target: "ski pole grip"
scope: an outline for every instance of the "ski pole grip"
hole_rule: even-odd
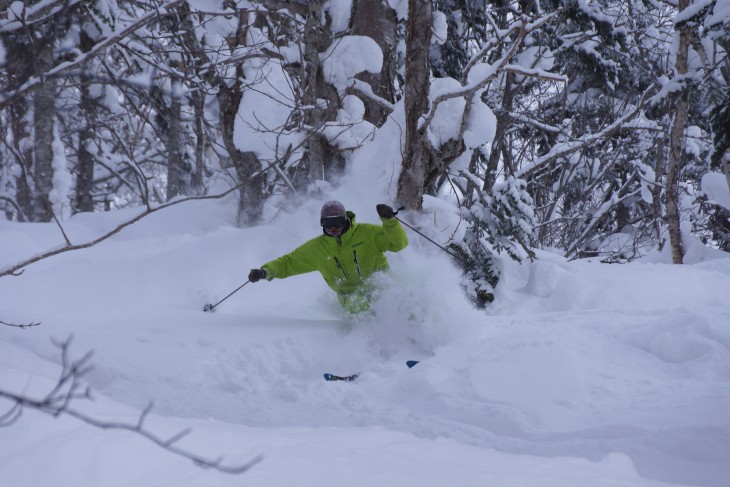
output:
[[[393,214],[394,216],[398,214],[400,211],[405,209],[405,206],[403,206],[399,207],[396,211],[395,210]]]

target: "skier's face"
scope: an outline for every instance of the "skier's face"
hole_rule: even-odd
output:
[[[346,217],[342,216],[334,216],[332,217],[325,217],[321,219],[321,224],[328,235],[335,237],[340,236],[342,233],[346,224]]]

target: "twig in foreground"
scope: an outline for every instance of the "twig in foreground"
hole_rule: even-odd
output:
[[[10,400],[13,404],[8,411],[0,416],[0,427],[12,425],[19,419],[24,409],[36,410],[54,417],[68,415],[97,428],[107,430],[125,430],[138,434],[169,452],[191,460],[197,466],[211,469],[230,474],[242,474],[261,461],[264,457],[258,456],[242,465],[223,465],[223,457],[208,459],[176,446],[181,439],[190,433],[189,428],[177,433],[168,438],[163,438],[147,429],[144,424],[146,418],[151,411],[152,404],[148,405],[141,413],[136,423],[102,421],[72,408],[71,403],[78,399],[91,400],[91,389],[82,382],[82,377],[91,369],[89,364],[92,353],[88,353],[78,360],[69,360],[69,349],[72,337],[65,341],[54,344],[61,349],[61,360],[62,370],[56,383],[42,399],[35,399],[23,394],[17,394],[0,389],[0,397]]]

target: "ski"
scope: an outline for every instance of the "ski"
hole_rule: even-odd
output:
[[[324,373],[324,377],[326,381],[354,381],[359,375],[358,373],[347,376],[340,376],[329,373]]]
[[[329,373],[325,373],[323,378],[327,381],[346,381],[348,382],[353,381],[359,377],[359,372],[354,374],[346,376],[341,376]],[[407,360],[406,364],[408,368],[413,368],[417,364],[421,362],[417,360]]]

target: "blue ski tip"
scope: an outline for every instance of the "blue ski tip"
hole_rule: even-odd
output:
[[[406,365],[410,368],[412,368],[417,364],[420,362],[416,360],[408,360],[410,361],[406,361]]]

